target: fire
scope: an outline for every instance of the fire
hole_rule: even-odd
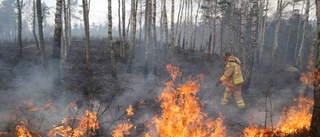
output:
[[[307,68],[307,71],[305,72],[300,73],[300,81],[305,84],[309,86],[311,88],[312,88],[314,83],[318,84],[317,83],[319,82],[319,78],[320,76],[318,74],[318,68],[317,70],[314,66],[314,62],[313,61],[309,61],[306,68]]]
[[[29,132],[24,126],[19,125],[17,126],[16,127],[16,133],[18,137],[32,137],[32,136]]]
[[[170,73],[173,80],[174,81],[178,75],[179,76],[181,77],[183,75],[181,74],[183,73],[179,72],[179,68],[177,67],[175,67],[170,64],[169,63],[166,67],[168,72]]]
[[[244,133],[245,137],[262,137],[271,134],[275,134],[278,136],[283,136],[287,135],[291,133],[294,133],[304,128],[309,129],[312,115],[311,110],[312,107],[314,102],[312,99],[303,98],[295,99],[295,100],[298,104],[297,106],[293,106],[287,109],[284,109],[280,118],[280,121],[276,127],[276,129],[272,131],[269,129],[258,129],[260,128],[254,126],[248,127],[244,129]]]
[[[60,122],[64,125],[55,127],[49,131],[47,135],[50,137],[54,137],[57,135],[70,137],[68,136],[74,136],[76,137],[88,135],[94,135],[97,128],[98,130],[99,128],[98,121],[97,119],[96,112],[92,112],[88,110],[86,110],[84,116],[78,117],[76,116],[74,119],[73,117],[69,118],[65,118]]]
[[[283,111],[281,118],[281,120],[278,126],[278,128],[281,132],[282,133],[286,134],[295,132],[300,129],[304,128],[309,129],[312,115],[311,110],[312,107],[314,102],[312,99],[302,98],[298,98],[300,99],[295,99],[295,101],[298,101],[298,104],[299,105],[290,107],[287,112]]]
[[[174,87],[174,82],[172,81],[165,83],[166,86],[164,90],[159,96],[157,101],[161,102],[162,114],[161,116],[156,116],[152,119],[154,123],[159,135],[165,137],[203,137],[207,136],[222,137],[227,135],[225,133],[226,129],[222,124],[223,121],[222,118],[218,118],[214,121],[210,118],[205,121],[207,114],[203,112],[203,109],[201,105],[203,103],[200,99],[196,97],[196,93],[200,90],[200,84],[190,79],[189,81],[184,84],[180,85],[176,90]],[[171,74],[173,81],[175,78],[176,74],[179,74],[178,69],[176,69],[170,65],[167,65],[167,69]],[[201,75],[197,77],[204,77]]]
[[[124,137],[124,135],[129,135],[130,133],[130,131],[129,130],[134,126],[130,123],[124,123],[126,124],[121,124],[117,125],[116,129],[114,131],[113,129],[112,136],[115,137]]]
[[[129,108],[126,109],[126,111],[128,116],[133,116],[134,114],[132,106],[130,104]]]

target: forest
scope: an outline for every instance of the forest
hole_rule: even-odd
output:
[[[53,1],[43,0],[0,0],[0,137],[7,137],[177,137],[320,137],[320,86],[318,82],[320,67],[319,49],[320,31],[320,0],[144,0],[105,0],[101,6],[105,9],[105,13],[96,13],[94,4],[102,3],[102,0],[57,0]],[[221,105],[224,95],[229,85],[225,83],[217,84],[228,65],[223,56],[226,51],[239,59],[244,82],[240,92],[246,107],[240,110],[237,105],[236,96],[231,96],[227,105]],[[95,18],[97,14],[102,15],[97,23]]]

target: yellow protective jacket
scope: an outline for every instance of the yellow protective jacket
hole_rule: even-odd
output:
[[[232,55],[225,61],[225,63],[224,74],[221,76],[220,81],[226,81],[231,84],[239,84],[244,82],[243,75],[242,77],[241,66],[240,68],[241,61],[237,58]]]

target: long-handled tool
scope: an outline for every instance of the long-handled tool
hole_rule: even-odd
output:
[[[208,92],[204,98],[207,99],[209,98],[212,93],[212,91],[213,93],[215,89],[218,88],[221,83],[219,80],[215,85],[215,86],[209,93]]]

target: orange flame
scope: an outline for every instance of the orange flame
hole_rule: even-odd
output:
[[[85,116],[73,118],[66,118],[61,121],[62,125],[63,124],[65,125],[55,127],[49,131],[47,135],[50,137],[55,137],[56,135],[67,136],[80,136],[91,135],[95,134],[95,130],[98,129],[99,129],[99,127],[97,119],[96,112],[92,112],[88,110],[86,111],[85,112]],[[76,123],[78,123],[77,127],[72,125]],[[73,121],[76,120],[77,122]]]
[[[288,109],[287,113],[284,112],[285,110],[283,112],[281,118],[281,120],[278,126],[278,128],[281,132],[282,133],[286,134],[291,133],[293,133],[300,129],[305,128],[309,129],[310,128],[311,116],[312,118],[311,108],[313,104],[313,100],[311,99],[303,98],[295,99],[295,101],[299,101],[297,106],[293,106]]]
[[[166,82],[166,87],[163,91],[158,98],[159,103],[161,100],[162,116],[158,117],[156,116],[152,119],[160,136],[167,137],[203,137],[208,136],[221,137],[226,136],[225,134],[226,128],[222,124],[223,119],[219,118],[214,121],[211,119],[205,120],[207,114],[203,112],[203,108],[199,105],[204,103],[196,97],[196,93],[198,92],[201,85],[190,79],[189,81],[184,84],[180,85],[177,89],[174,89],[173,81]],[[178,70],[171,66],[172,65],[167,65],[167,69],[171,74],[173,80],[175,79],[176,74],[179,74]],[[202,77],[203,75],[198,76]]]
[[[272,131],[268,129],[259,129],[258,127],[252,126],[248,127],[244,129],[244,133],[245,137],[263,137],[269,135],[275,134],[278,136],[283,136],[287,135],[291,133],[294,133],[304,128],[309,129],[312,115],[311,110],[313,103],[314,103],[312,99],[303,98],[295,99],[295,101],[299,102],[297,106],[293,106],[288,109],[283,109],[279,124],[276,126],[276,130]]]
[[[173,80],[174,81],[178,75],[179,76],[181,77],[183,75],[181,74],[183,73],[179,72],[179,68],[177,67],[175,67],[170,64],[169,63],[166,67],[168,72],[170,73]]]
[[[313,61],[309,61],[306,68],[307,68],[307,71],[305,72],[300,73],[300,81],[305,84],[309,86],[311,88],[312,88],[314,83],[315,84],[317,85],[319,81],[319,77],[320,78],[318,71],[320,71],[314,67],[314,63]]]
[[[133,125],[129,123],[124,123],[126,124],[121,124],[117,125],[116,129],[114,131],[113,129],[112,136],[115,137],[124,137],[124,135],[129,135],[130,133],[130,131],[129,131],[133,126]]]
[[[15,127],[16,131],[16,135],[19,137],[32,137],[32,136],[29,130],[28,130],[26,125],[29,123],[22,121],[20,121],[20,124]]]
[[[130,104],[129,108],[126,109],[126,111],[128,116],[133,116],[134,114],[132,106]]]

